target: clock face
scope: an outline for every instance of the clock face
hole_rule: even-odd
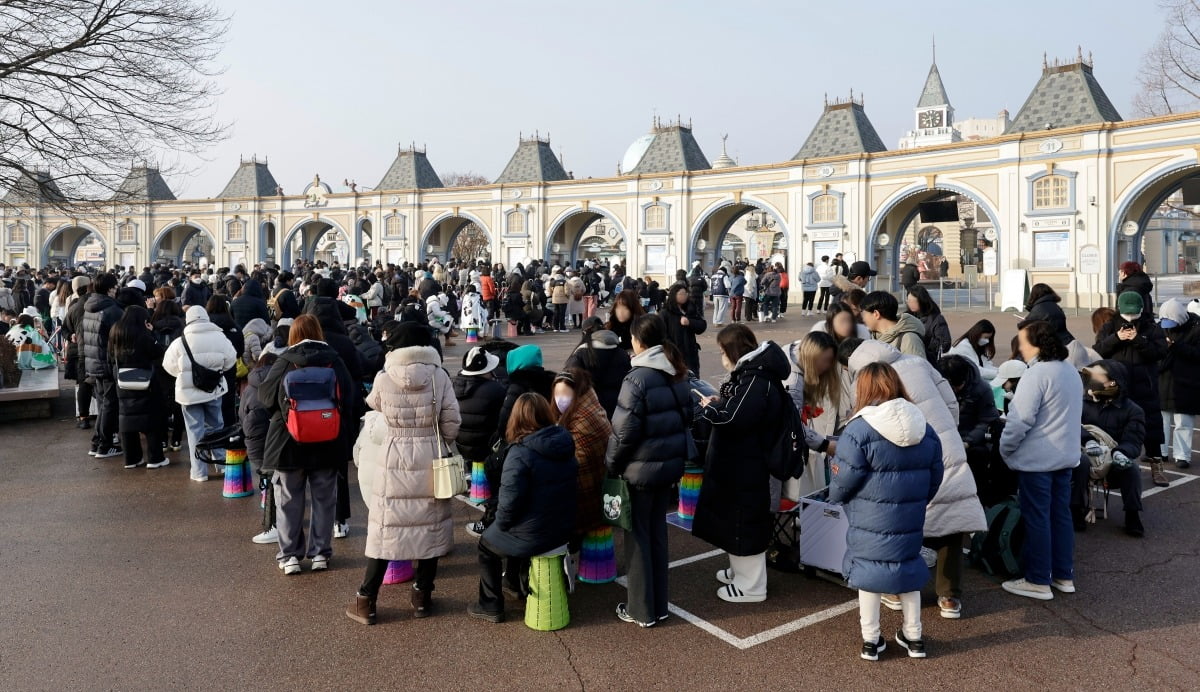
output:
[[[924,128],[932,128],[941,127],[943,123],[943,116],[942,111],[932,110],[921,113],[919,117],[919,127]]]

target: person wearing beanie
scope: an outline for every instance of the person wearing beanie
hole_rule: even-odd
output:
[[[1167,355],[1159,364],[1159,387],[1164,437],[1161,453],[1164,459],[1172,458],[1180,469],[1189,468],[1196,414],[1200,413],[1200,318],[1189,310],[1189,306],[1176,299],[1170,299],[1161,306],[1159,327],[1163,329],[1168,345]],[[1153,425],[1156,421],[1148,421],[1147,425]]]
[[[1143,409],[1147,423],[1161,420],[1161,410],[1159,386],[1159,364],[1167,354],[1168,346],[1165,333],[1146,310],[1142,294],[1132,289],[1118,295],[1116,315],[1099,330],[1094,349],[1103,358],[1124,364],[1128,377],[1128,388],[1125,392],[1131,400]],[[1144,444],[1151,468],[1152,479],[1156,486],[1165,487],[1170,485],[1163,471],[1162,447],[1164,442],[1163,426],[1148,423]]]
[[[210,391],[197,386],[193,378],[195,364],[223,374],[236,366],[237,352],[220,327],[211,321],[206,310],[200,306],[192,306],[187,309],[185,319],[186,324],[181,337],[170,344],[163,358],[162,366],[167,373],[176,378],[175,398],[181,405],[189,446],[191,480],[201,482],[209,480],[208,465],[197,456],[196,449],[197,442],[211,432],[223,428],[222,400],[227,390],[227,378],[221,377],[215,388]],[[213,459],[224,460],[224,450],[213,450]]]
[[[369,469],[368,529],[365,551],[368,562],[363,582],[346,614],[349,618],[368,626],[376,621],[376,601],[390,560],[415,560],[415,580],[409,596],[415,619],[432,615],[432,594],[440,558],[452,551],[454,540],[451,499],[434,499],[432,478],[434,459],[445,455],[459,434],[461,419],[460,408],[449,376],[442,367],[440,353],[433,347],[430,329],[408,322],[397,325],[388,335],[388,351],[383,371],[377,374],[366,403],[373,410],[382,413],[391,432],[381,463]]]

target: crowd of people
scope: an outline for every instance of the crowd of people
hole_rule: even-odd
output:
[[[628,483],[631,522],[624,539],[628,597],[614,608],[619,619],[648,629],[668,618],[668,515],[685,469],[704,469],[692,534],[729,553],[729,565],[716,572],[716,598],[733,603],[761,603],[768,595],[768,557],[782,503],[820,494],[845,506],[850,527],[842,576],[859,591],[862,658],[876,661],[887,645],[880,628],[881,605],[904,613],[894,641],[912,657],[925,657],[919,592],[931,576],[921,550],[937,554],[933,572],[939,615],[953,620],[963,615],[963,548],[970,534],[988,530],[985,509],[1016,496],[1024,529],[1023,573],[1002,584],[1012,594],[1044,600],[1075,591],[1074,538],[1095,519],[1094,482],[1121,489],[1126,534],[1143,537],[1140,459],[1149,461],[1153,483],[1164,486],[1166,460],[1187,469],[1200,388],[1200,303],[1165,302],[1155,318],[1148,278],[1133,262],[1123,265],[1117,308],[1097,311],[1090,346],[1071,334],[1053,288],[1035,284],[1007,358],[998,359],[997,329],[984,318],[954,340],[939,307],[918,283],[904,295],[865,290],[875,273],[866,262],[845,263],[840,255],[799,270],[803,313],[823,316],[789,344],[759,339],[749,324],[776,321],[787,311],[788,273],[782,263],[723,262],[706,275],[698,263],[664,290],[653,279],[627,277],[621,265],[489,265],[481,261],[349,267],[302,262],[284,271],[269,264],[225,269],[162,266],[94,272],[4,269],[4,328],[13,343],[32,344],[21,368],[61,363],[75,386],[77,427],[91,431],[90,456],[123,459],[125,469],[161,469],[187,440],[189,477],[201,483],[222,471],[221,439],[244,438],[247,460],[260,479],[264,511],[252,541],[276,546],[275,561],[285,575],[328,569],[334,540],[349,533],[351,460],[367,507],[366,570],[346,616],[371,625],[389,561],[415,562],[411,607],[415,618],[433,614],[438,565],[456,543],[450,500],[434,498],[435,463],[455,448],[470,468],[481,467],[490,489],[482,519],[466,526],[478,542],[479,586],[469,615],[495,623],[504,620],[506,594],[524,597],[529,560],[561,545],[578,554],[585,535],[604,525],[600,487],[609,476]],[[578,330],[580,343],[560,367],[548,367],[537,343],[519,343],[521,335]],[[801,471],[782,479],[773,470],[788,432],[787,406],[797,411],[804,453]],[[700,341],[711,323],[724,374],[715,388],[701,380]],[[449,367],[443,352],[461,332],[482,337]]]

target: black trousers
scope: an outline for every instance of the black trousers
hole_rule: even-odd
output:
[[[506,581],[512,590],[518,593],[524,593],[529,565],[528,558],[506,556],[481,538],[478,545],[478,560],[480,568],[480,579],[478,591],[478,600],[481,607],[489,613],[500,613],[504,611],[504,599],[503,586]]]
[[[96,377],[94,385],[94,395],[97,401],[98,409],[98,415],[92,439],[93,447],[106,449],[116,443],[115,439],[118,433],[119,411],[116,383],[114,379]]]
[[[182,441],[185,434],[185,426],[183,420],[182,406],[178,402],[173,400],[170,403],[171,422],[169,424],[169,432],[164,436],[169,442],[170,446],[181,446]],[[164,417],[164,431],[168,425],[168,421]]]
[[[90,418],[90,410],[94,387],[83,377],[77,382],[76,395],[76,408],[79,418]]]
[[[125,455],[125,464],[138,464],[145,458],[150,463],[157,463],[162,461],[164,457],[162,430],[160,426],[154,424],[145,432],[146,444],[146,452],[144,458],[140,439],[141,433],[135,431],[120,433],[121,442]]]
[[[781,288],[781,292],[779,298],[779,311],[781,314],[786,313],[787,309],[789,288]]]
[[[336,519],[338,523],[344,523],[348,521],[351,516],[350,501],[350,493],[348,483],[348,460],[342,462],[341,466],[337,470],[337,484]]]
[[[389,560],[374,558],[368,558],[364,581],[359,590],[359,594],[373,598],[377,597],[385,576]],[[433,591],[437,573],[439,557],[416,561],[414,582],[416,589],[423,591]]]
[[[802,309],[811,311],[813,308],[816,291],[803,291],[803,296]]]
[[[817,309],[824,312],[828,309],[830,302],[830,287],[819,287],[817,302]]]
[[[262,508],[262,513],[261,528],[263,532],[268,531],[275,526],[276,520],[276,508],[273,483],[271,481],[271,473],[264,474],[260,473],[260,478],[259,485]]]
[[[641,489],[630,487],[630,503],[633,527],[625,536],[625,551],[627,570],[627,613],[640,623],[651,623],[668,614],[668,553],[666,517],[672,497],[671,488],[655,488]]]
[[[1122,499],[1124,511],[1142,511],[1141,489],[1141,470],[1136,462],[1128,469],[1111,468],[1106,478],[1107,486],[1119,488]],[[1071,508],[1078,511],[1085,507],[1087,494],[1090,490],[1090,459],[1084,454],[1080,463],[1072,472]]]

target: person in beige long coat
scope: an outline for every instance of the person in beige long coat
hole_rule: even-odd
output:
[[[415,618],[431,615],[431,597],[439,558],[449,553],[453,546],[452,501],[434,499],[433,459],[452,447],[462,420],[448,373],[443,369],[429,329],[413,323],[403,323],[389,338],[384,370],[377,375],[366,404],[383,415],[388,428],[378,464],[360,466],[362,481],[370,489],[368,527],[365,555],[369,558],[364,581],[346,615],[367,625],[376,622],[376,600],[389,560],[414,560],[416,564],[412,603]],[[435,416],[440,427],[441,442],[435,438]]]

